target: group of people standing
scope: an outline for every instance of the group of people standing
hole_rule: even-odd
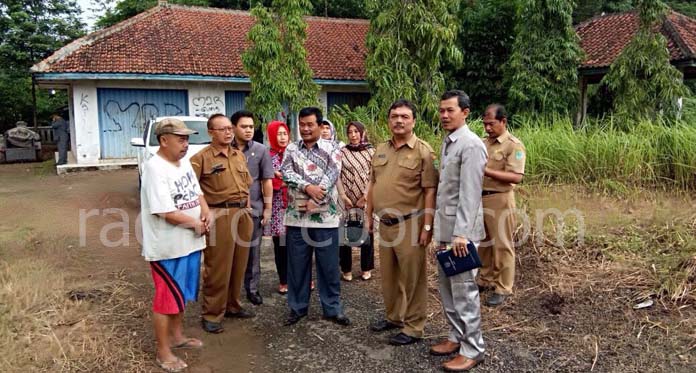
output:
[[[387,113],[391,140],[373,147],[361,122],[346,124],[347,145],[337,140],[334,125],[315,107],[302,108],[298,115],[299,140],[291,143],[289,127],[278,120],[266,126],[270,149],[254,140],[254,114],[243,110],[228,118],[218,113],[207,120],[211,144],[186,162],[182,160],[188,148],[188,135],[195,133],[175,118],[160,121],[154,130],[161,147],[144,168],[141,195],[143,215],[143,254],[150,263],[155,287],[153,306],[158,365],[169,372],[184,370],[187,365],[172,352],[176,348],[202,348],[202,340],[184,337],[181,324],[185,302],[197,299],[201,249],[203,256],[202,328],[208,333],[223,333],[223,318],[254,318],[254,312],[240,304],[242,286],[253,305],[264,303],[259,291],[261,235],[272,236],[280,294],[287,294],[289,313],[284,325],[294,325],[307,316],[313,287],[312,262],[316,261],[316,282],[324,319],[342,326],[351,325],[340,298],[340,280],[352,281],[352,247],[360,247],[361,279],[370,280],[374,266],[375,232],[378,238],[385,316],[369,327],[375,332],[399,329],[388,341],[393,345],[407,345],[422,340],[426,322],[427,284],[426,268],[429,252],[451,248],[456,256],[467,256],[467,243],[478,246],[484,266],[478,279],[476,269],[449,277],[439,269],[440,289],[444,311],[451,328],[450,337],[430,348],[432,355],[457,355],[442,366],[447,371],[467,371],[484,359],[484,344],[480,327],[479,291],[494,289],[487,302],[493,306],[501,304],[511,292],[514,275],[513,214],[502,210],[514,209],[513,188],[524,175],[524,146],[506,130],[507,114],[501,105],[492,105],[485,111],[484,124],[488,137],[482,141],[465,124],[471,108],[468,95],[456,90],[442,94],[439,119],[447,135],[443,142],[439,168],[432,147],[414,134],[417,110],[409,100],[395,101]],[[359,240],[346,238],[349,227],[363,231]]]

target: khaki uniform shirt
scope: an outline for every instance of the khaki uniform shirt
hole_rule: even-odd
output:
[[[419,139],[414,134],[407,143],[399,148],[395,148],[392,140],[378,145],[372,160],[372,171],[371,175],[372,189],[372,200],[375,213],[379,216],[385,215],[392,217],[408,214],[425,208],[425,199],[424,188],[435,188],[438,184],[438,173],[434,164],[434,152],[430,145]]]
[[[522,142],[507,131],[506,130],[503,134],[494,139],[487,137],[483,139],[487,149],[488,155],[487,167],[493,170],[500,171],[512,172],[520,174],[524,174],[526,155],[526,151]],[[515,184],[503,182],[484,175],[483,186],[483,191],[507,192],[513,189]]]
[[[211,144],[193,156],[190,161],[193,168],[199,180],[199,182],[207,203],[211,205],[219,204],[225,202],[238,202],[249,198],[249,188],[252,183],[252,179],[249,173],[246,159],[242,152],[231,147],[228,148],[228,156],[225,156],[223,152],[215,149]]]

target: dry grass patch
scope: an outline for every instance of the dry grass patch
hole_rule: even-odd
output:
[[[76,255],[68,252],[70,245],[63,239],[42,240],[30,235],[22,240],[4,242],[0,247],[0,255],[3,259],[0,263],[0,349],[4,352],[0,357],[0,371],[142,371],[151,369],[149,358],[144,356],[140,338],[132,328],[134,318],[143,317],[148,313],[145,304],[138,304],[131,295],[133,285],[126,281],[124,274],[115,274],[108,283],[96,284],[78,280],[60,267],[60,259]]]

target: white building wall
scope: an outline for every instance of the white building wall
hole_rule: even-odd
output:
[[[96,163],[100,157],[100,133],[98,123],[98,112],[97,91],[94,82],[90,81],[85,81],[73,84],[72,94],[73,116],[71,122],[71,134],[74,139],[74,143],[73,152],[78,164]]]
[[[72,83],[71,106],[73,112],[71,118],[71,134],[73,134],[73,144],[74,154],[78,164],[98,163],[100,158],[100,139],[97,92],[97,88],[150,89],[182,89],[188,91],[188,109],[189,115],[206,117],[218,112],[225,115],[225,91],[248,91],[250,88],[249,84],[239,83],[197,82],[174,81],[136,80],[103,80],[99,81],[76,81]],[[343,86],[327,87],[323,86],[319,94],[320,108],[327,114],[327,93],[339,91],[356,92],[367,90],[367,87],[347,87]]]

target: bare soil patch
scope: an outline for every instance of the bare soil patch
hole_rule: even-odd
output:
[[[623,196],[610,196],[575,187],[527,188],[520,190],[521,207],[530,210],[553,207],[562,210],[574,208],[582,213],[587,231],[583,243],[573,239],[579,226],[571,216],[564,226],[548,218],[531,241],[518,250],[516,293],[500,308],[482,307],[484,335],[487,345],[486,362],[475,370],[481,372],[535,371],[602,372],[656,371],[691,372],[696,369],[696,312],[694,305],[696,250],[692,250],[696,229],[692,197],[680,193],[636,191]],[[141,257],[134,226],[138,214],[137,173],[133,170],[76,174],[58,178],[40,164],[0,165],[0,349],[0,371],[155,371],[149,309],[152,286],[148,267]],[[430,357],[426,349],[448,331],[439,304],[434,263],[430,263],[429,323],[423,343],[397,348],[385,344],[389,335],[369,333],[368,324],[383,315],[379,269],[371,281],[342,282],[343,301],[354,325],[344,329],[322,320],[315,291],[309,318],[290,328],[281,326],[287,311],[286,298],[275,293],[277,279],[270,248],[263,250],[261,291],[265,301],[252,321],[228,321],[225,334],[210,336],[199,330],[199,306],[191,305],[186,316],[187,332],[204,340],[207,348],[182,355],[194,372],[335,372],[360,371],[383,372],[438,371],[443,358]],[[130,223],[126,243],[107,248],[102,242],[120,242],[123,215],[104,212],[111,208],[123,209]],[[80,209],[100,211],[80,229]],[[654,305],[636,310],[635,305],[650,298]],[[556,232],[566,239],[563,245],[555,243]],[[114,224],[100,237],[106,225]]]

